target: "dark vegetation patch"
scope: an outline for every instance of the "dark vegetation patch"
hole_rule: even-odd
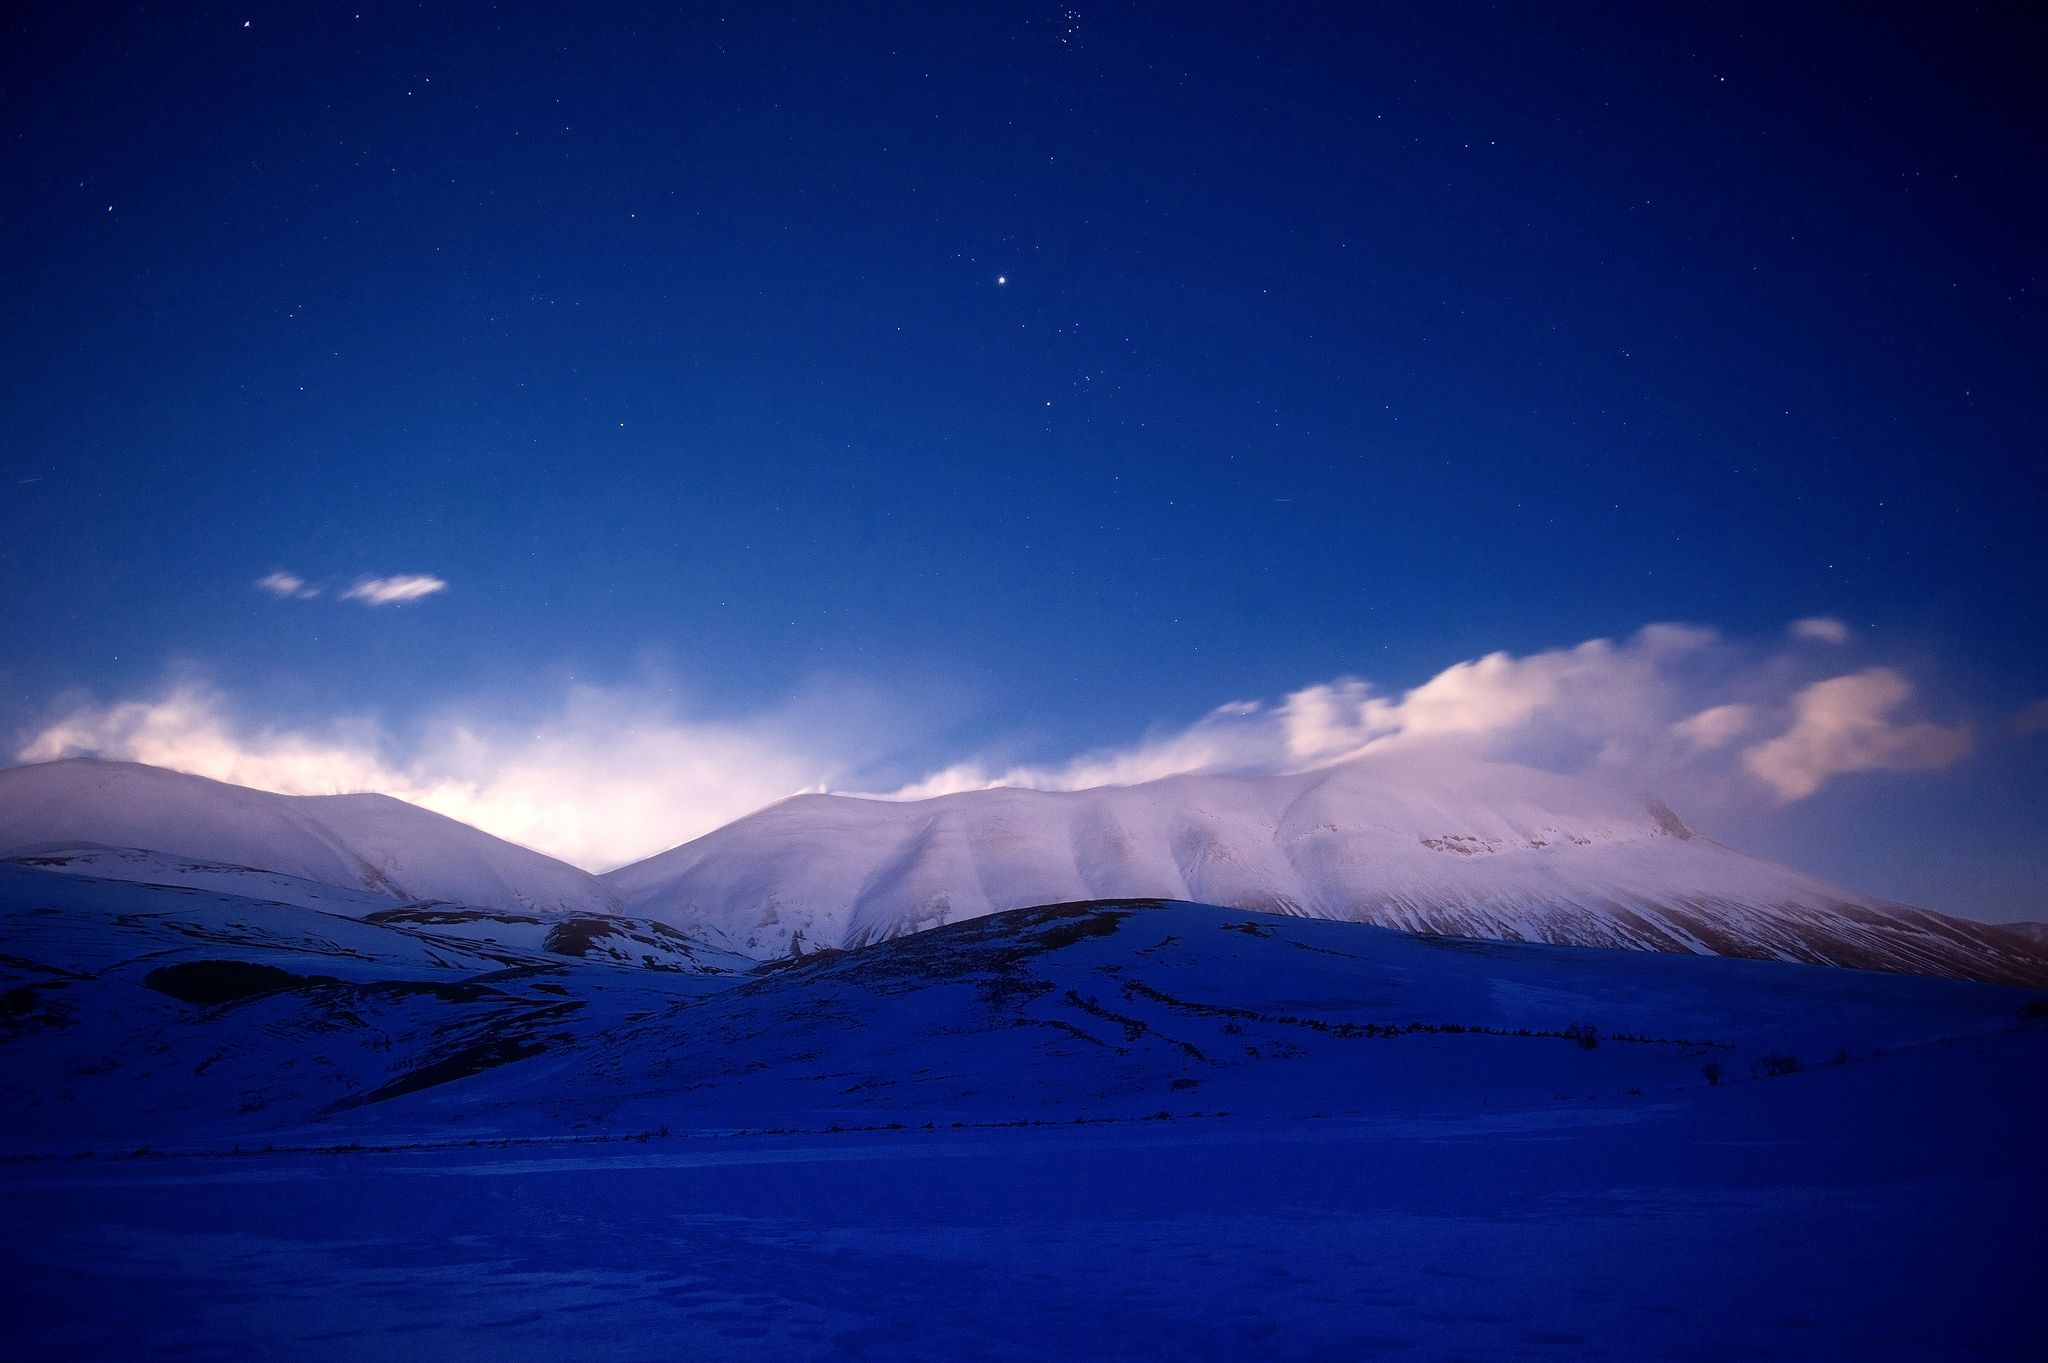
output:
[[[429,996],[443,1002],[469,1004],[503,996],[502,991],[472,981],[450,982],[423,980],[390,980],[370,982],[359,987],[363,995],[393,997]]]
[[[157,968],[145,976],[143,983],[153,990],[188,1003],[211,1006],[262,994],[312,985],[336,983],[331,977],[302,975],[273,966],[237,960],[204,960],[182,962]]]
[[[543,948],[551,953],[580,958],[588,956],[593,948],[605,943],[610,950],[623,952],[621,948],[606,943],[607,938],[678,953],[692,960],[701,943],[669,925],[653,922],[592,915],[570,917],[558,920],[550,927],[543,941]],[[639,963],[650,969],[679,969],[643,952]]]
[[[1597,1048],[1601,1035],[1592,1024],[1579,1023],[1560,1029],[1505,1028],[1478,1024],[1410,1022],[1404,1023],[1341,1022],[1218,1004],[1206,1004],[1180,999],[1141,981],[1125,980],[1122,987],[1126,997],[1141,997],[1191,1015],[1258,1022],[1269,1025],[1298,1027],[1338,1037],[1355,1038],[1388,1038],[1411,1035],[1485,1035],[1522,1038],[1549,1038],[1570,1040],[1585,1049]],[[1607,1039],[1619,1042],[1726,1049],[1725,1043],[1642,1036],[1629,1033],[1612,1033]]]
[[[544,1042],[532,1036],[507,1036],[478,1041],[420,1066],[364,1094],[336,1106],[353,1107],[383,1101],[444,1084],[538,1054],[547,1049]]]
[[[1417,944],[1438,949],[1456,951],[1474,955],[1493,957],[1505,957],[1514,955],[1519,944],[1495,940],[1486,940],[1427,933],[1408,933],[1403,934]]]
[[[1043,1019],[1027,1017],[1012,1018],[1011,1026],[1021,1027],[1027,1026],[1049,1028],[1098,1047],[1109,1049],[1110,1045],[1082,1028],[1060,1019]]]
[[[35,1031],[66,1026],[72,1022],[72,1009],[60,997],[66,986],[64,980],[48,980],[13,987],[0,992],[0,1041]]]
[[[88,979],[92,976],[53,965],[6,953],[0,951],[0,967],[23,972],[73,979]],[[33,911],[40,914],[47,911],[38,909]],[[48,910],[52,914],[58,911]]]
[[[1087,916],[1058,923],[1038,934],[1035,941],[1049,949],[1059,949],[1073,945],[1088,937],[1104,937],[1115,935],[1124,913],[1111,910],[1100,910]]]
[[[567,1034],[550,1030],[583,1005],[579,1000],[520,1010],[509,1009],[497,1014],[469,1038],[375,1088],[334,1103],[332,1111],[353,1108],[384,1101],[467,1078],[546,1051],[555,1042],[568,1039]]]
[[[512,924],[538,925],[545,920],[537,916],[443,905],[418,905],[376,911],[366,915],[364,921],[380,924],[403,923],[426,925],[453,925],[480,922],[498,922]]]
[[[1207,1056],[1194,1045],[1159,1032],[1140,1020],[1103,1007],[1096,997],[1083,997],[1076,989],[1068,989],[1063,996],[1070,1005],[1101,1020],[1120,1025],[1127,1041],[1136,1042],[1150,1034],[1175,1047],[1194,1060],[1206,1062]]]
[[[1113,899],[1069,902],[1005,911],[829,954],[822,951],[766,964],[755,975],[842,979],[883,994],[908,992],[928,986],[933,980],[959,980],[979,974],[1020,976],[1026,963],[1046,951],[1116,930],[1116,919],[1134,910],[1162,907],[1169,901],[1150,899]],[[766,980],[743,988],[764,988]]]
[[[983,1003],[993,1010],[1005,1010],[1017,1005],[1029,1002],[1051,991],[1056,986],[1050,981],[1014,972],[993,973],[975,982],[977,994]]]

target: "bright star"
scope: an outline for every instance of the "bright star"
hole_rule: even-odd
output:
[[[997,280],[998,286],[1007,285],[1007,276],[999,275]]]

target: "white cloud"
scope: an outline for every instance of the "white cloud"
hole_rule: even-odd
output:
[[[688,718],[655,689],[572,687],[557,705],[530,723],[486,725],[454,712],[430,719],[402,740],[372,720],[342,721],[314,733],[239,721],[229,700],[216,691],[187,683],[152,699],[76,707],[37,733],[17,753],[27,763],[83,754],[139,761],[287,794],[385,792],[591,869],[605,869],[672,846],[800,790],[818,787],[864,754],[857,746],[833,751],[832,731],[872,732],[876,722],[847,714],[846,700],[806,695],[776,710],[732,722]]]
[[[448,589],[448,582],[433,576],[422,574],[406,574],[380,578],[365,577],[342,593],[343,599],[360,601],[371,606],[408,603]]]
[[[321,587],[309,585],[305,580],[288,571],[277,569],[257,581],[256,586],[279,599],[309,599],[320,595]]]
[[[1837,645],[1847,644],[1850,640],[1851,634],[1849,626],[1839,619],[1828,617],[1808,617],[1793,621],[1788,627],[1788,634],[1795,639]]]
[[[1757,714],[1752,706],[1740,703],[1730,703],[1711,707],[1674,724],[1672,731],[1696,749],[1706,751],[1724,748],[1754,728]]]
[[[1801,690],[1793,700],[1794,724],[1780,736],[1746,751],[1743,764],[1787,802],[1811,795],[1834,775],[1869,770],[1898,770],[1946,766],[1968,753],[1973,745],[1968,727],[1945,727],[1929,723],[1896,724],[1890,716],[1914,694],[1911,684],[1894,670],[1880,667],[1815,683]]]
[[[1557,770],[1587,772],[1697,804],[1753,803],[1759,793],[1796,801],[1848,771],[1946,766],[1969,750],[1968,730],[1891,719],[1912,697],[1911,683],[1888,669],[1816,682],[1791,654],[1728,643],[1710,629],[1658,623],[1620,642],[1601,640],[1520,656],[1502,652],[1455,664],[1405,692],[1385,692],[1355,677],[1304,686],[1270,707],[1244,701],[1219,708],[1185,729],[1159,731],[1133,745],[1093,752],[1061,763],[999,767],[960,761],[891,793],[891,798],[913,798],[996,785],[1068,790],[1198,771],[1307,769],[1377,750],[1430,745]]]
[[[907,784],[874,781],[875,764],[914,737],[928,746],[937,726],[926,703],[921,735],[909,731],[902,706],[840,681],[817,682],[792,699],[738,717],[691,714],[664,684],[609,688],[570,685],[540,711],[514,718],[505,703],[454,705],[395,733],[373,719],[342,720],[316,729],[268,727],[241,717],[227,697],[200,685],[175,684],[153,699],[73,706],[18,750],[23,762],[87,753],[137,760],[287,793],[381,790],[596,870],[654,854],[799,790],[891,787],[889,798],[918,798],[995,785],[1066,789],[1137,782],[1185,772],[1300,770],[1394,747],[1434,747],[1600,777],[1665,796],[1692,813],[1807,798],[1845,772],[1942,767],[1970,751],[1970,728],[1899,718],[1914,698],[1911,682],[1887,667],[1832,678],[1815,669],[1813,651],[1732,643],[1705,629],[1655,624],[1628,637],[1518,655],[1500,652],[1456,664],[1406,691],[1384,691],[1357,677],[1306,685],[1276,702],[1232,701],[1180,727],[1161,727],[1134,742],[1033,765],[956,759]]]
[[[391,777],[358,725],[342,725],[324,739],[275,729],[236,732],[224,717],[221,698],[197,688],[179,687],[154,700],[80,706],[43,729],[18,752],[18,760],[32,762],[85,754],[143,762],[260,788],[295,793],[328,793],[353,790],[383,790]]]

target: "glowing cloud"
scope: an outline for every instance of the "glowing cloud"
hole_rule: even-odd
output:
[[[309,585],[304,579],[288,571],[277,569],[257,581],[255,586],[281,600],[294,599],[309,599],[320,595],[321,587]]]
[[[341,594],[343,599],[359,601],[372,606],[410,603],[447,589],[449,583],[436,577],[422,574],[409,574],[378,578],[363,578]]]
[[[1798,693],[1793,702],[1795,722],[1778,737],[1746,751],[1743,765],[1787,801],[1809,797],[1834,775],[1858,771],[1938,767],[1952,763],[1970,751],[1973,742],[1967,727],[1947,728],[1929,723],[1895,724],[1890,717],[1913,693],[1912,685],[1893,670],[1881,667],[1812,684]]]
[[[237,719],[226,696],[188,683],[154,699],[78,706],[34,736],[17,754],[24,763],[84,755],[138,761],[286,794],[384,792],[592,869],[605,869],[687,839],[821,781],[819,715],[809,701],[739,722],[690,721],[649,691],[576,687],[535,723],[491,727],[454,713],[432,718],[403,743],[373,720],[342,721],[315,733],[252,725]]]
[[[1793,621],[1788,627],[1788,632],[1794,639],[1837,645],[1847,644],[1852,636],[1847,624],[1838,619],[1827,617],[1809,617]]]
[[[1676,723],[1673,727],[1673,732],[1697,749],[1704,751],[1724,748],[1753,729],[1756,723],[1756,714],[1753,707],[1738,702],[1711,707]]]
[[[1432,746],[1564,771],[1584,772],[1707,805],[1754,799],[1759,785],[1782,801],[1803,799],[1845,772],[1946,766],[1970,750],[1969,729],[1894,722],[1891,716],[1913,696],[1910,682],[1886,669],[1813,683],[1791,655],[1728,643],[1710,629],[1657,623],[1620,642],[1601,640],[1520,656],[1500,652],[1454,665],[1403,693],[1386,693],[1355,677],[1302,687],[1270,707],[1244,701],[1219,708],[1185,729],[1160,731],[1129,747],[1105,749],[1052,765],[995,767],[960,761],[888,794],[906,799],[992,786],[1074,789],[1200,771],[1304,770],[1378,750]]]
[[[1938,768],[1971,750],[1971,728],[1902,718],[1915,692],[1903,674],[1883,666],[1833,678],[1814,671],[1812,650],[1731,643],[1705,628],[1654,624],[1628,637],[1518,655],[1501,652],[1454,664],[1406,691],[1383,691],[1356,677],[1312,683],[1274,702],[1232,701],[1183,726],[1158,728],[1136,741],[1036,766],[953,760],[908,783],[862,781],[876,764],[918,738],[886,698],[840,681],[818,683],[790,701],[734,718],[685,714],[670,687],[570,687],[538,713],[511,718],[502,705],[453,706],[395,735],[374,719],[335,722],[316,731],[266,726],[238,717],[227,697],[200,685],[173,685],[155,699],[72,706],[17,749],[22,762],[89,754],[146,762],[290,794],[380,790],[596,870],[667,849],[799,790],[884,788],[885,798],[914,799],[997,785],[1068,789],[1140,782],[1186,772],[1302,770],[1389,748],[1443,750],[1593,775],[1670,798],[1691,811],[1807,798],[1844,773]]]

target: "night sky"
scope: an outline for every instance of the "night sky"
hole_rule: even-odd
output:
[[[1934,726],[1796,797],[1715,775],[1674,776],[1691,819],[1729,841],[1881,894],[1988,918],[2048,916],[2048,656],[2043,45],[2018,8],[1408,6],[1055,6],[26,6],[5,23],[0,733],[23,756],[59,721],[123,732],[118,707],[193,696],[231,743],[355,751],[431,785],[463,735],[488,734],[486,766],[541,764],[595,715],[705,748],[700,783],[769,748],[805,783],[888,791],[955,763],[1048,765],[1186,730],[1214,708],[1356,676],[1393,695],[1495,650],[1523,659],[1670,620],[1719,631],[1699,662],[1659,663],[1660,722],[1731,700],[1755,707],[1758,743],[1789,724],[1803,686],[1880,667],[1910,686],[1886,724]]]

